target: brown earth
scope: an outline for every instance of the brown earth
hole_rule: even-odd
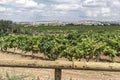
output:
[[[115,72],[105,71],[98,71],[82,70],[62,70],[62,80],[120,80],[120,72],[117,72],[113,71]],[[52,69],[47,69],[39,68],[41,69],[31,68],[15,68],[5,67],[7,68],[3,67],[0,67],[0,75],[6,75],[6,73],[10,74],[11,75],[22,75],[26,76],[25,80],[30,80],[34,79],[39,80],[54,80],[54,70]],[[0,60],[8,59],[11,60],[31,60],[31,57],[23,57],[17,54],[17,55],[14,54],[0,53]]]

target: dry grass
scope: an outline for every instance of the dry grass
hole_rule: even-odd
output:
[[[3,67],[0,67],[0,75],[2,75],[2,77],[6,77],[6,71],[11,77],[18,76],[16,77],[24,76],[24,79],[22,80],[54,80],[54,70],[52,69],[45,69],[41,68],[43,69],[39,68],[41,69],[31,68],[15,68],[5,67],[7,68]],[[93,71],[77,70],[62,70],[62,80],[120,80],[120,72],[113,72],[97,71]],[[4,60],[2,59],[17,60],[31,60],[31,58],[29,57],[21,57],[20,55],[6,54],[0,53],[0,59]],[[1,78],[0,80],[2,80]]]

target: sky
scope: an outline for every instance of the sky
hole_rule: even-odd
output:
[[[81,21],[85,20],[102,21],[120,21],[120,0],[0,0],[0,19],[10,20],[18,22],[29,21]]]

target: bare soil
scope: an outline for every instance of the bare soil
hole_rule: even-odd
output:
[[[113,72],[107,71],[98,71],[82,70],[62,70],[62,80],[120,80],[120,72],[119,72],[111,71]],[[26,76],[25,80],[33,80],[31,79],[35,80],[33,79],[38,80],[54,80],[54,70],[52,69],[47,69],[39,68],[41,69],[31,68],[16,68],[4,67],[0,67],[0,75],[6,75],[6,73],[10,74],[11,75],[22,75]],[[9,60],[31,60],[31,57],[23,57],[17,54],[18,55],[13,54],[9,54],[0,52],[0,60],[8,59]]]

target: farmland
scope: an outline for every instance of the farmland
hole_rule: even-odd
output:
[[[10,25],[3,25],[3,22],[0,27],[0,31],[1,29],[0,38],[0,42],[1,54],[5,54],[8,56],[11,55],[21,55],[20,59],[25,59],[25,61],[28,56],[33,59],[32,60],[37,58],[37,60],[46,60],[53,61],[60,60],[73,61],[96,62],[120,62],[119,58],[120,54],[120,26],[40,26],[42,25],[34,26],[30,26],[26,27],[25,25],[19,24],[15,24],[11,22],[8,24],[12,24],[12,26]],[[11,54],[7,54],[8,53],[13,53]],[[1,27],[4,26],[5,28]],[[6,23],[7,24],[9,21]]]
[[[6,52],[7,52],[8,49],[12,49],[14,54],[16,50],[21,50],[21,54],[25,54],[29,52],[31,52],[33,56],[35,54],[40,54],[42,53],[47,59],[52,60],[56,60],[60,58],[65,58],[70,61],[77,60],[85,59],[87,61],[91,60],[95,61],[99,61],[101,60],[101,56],[105,56],[109,57],[109,61],[112,62],[116,62],[116,57],[119,57],[120,55],[120,41],[119,43],[120,37],[120,26],[70,26],[43,26],[39,25],[37,26],[33,26],[25,27],[25,25],[17,24],[15,28],[10,27],[11,29],[11,31],[9,32],[3,29],[3,32],[5,33],[1,33],[0,41],[1,45],[1,51]],[[9,30],[9,27],[8,28]]]
[[[21,53],[24,54],[28,52],[32,52],[32,54],[37,54],[35,53],[41,54],[39,53],[44,53],[45,57],[46,55],[48,59],[52,60],[56,60],[56,59],[64,57],[71,61],[74,59],[83,59],[81,58],[87,59],[88,56],[90,60],[91,59],[96,59],[96,61],[99,61],[101,55],[109,56],[110,57],[112,62],[115,62],[115,57],[119,57],[120,53],[119,52],[120,44],[119,39],[120,41],[120,31],[118,30],[114,31],[111,33],[106,31],[100,32],[95,32],[90,30],[90,31],[85,32],[83,33],[75,32],[69,33],[65,35],[61,34],[58,35],[54,34],[53,35],[45,34],[32,35],[24,34],[9,34],[0,38],[1,47],[1,51],[7,51],[7,49],[14,48],[14,52],[15,54],[15,49],[23,50],[21,51],[25,53]]]

